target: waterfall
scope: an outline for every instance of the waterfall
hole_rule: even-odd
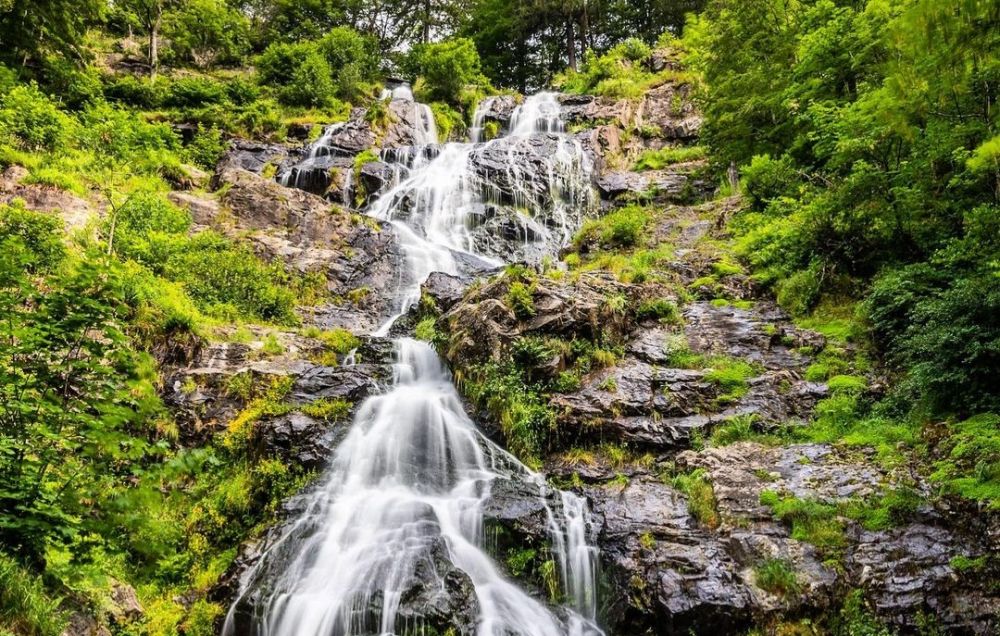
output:
[[[417,586],[434,599],[454,592],[440,567],[456,569],[470,580],[477,610],[476,636],[603,636],[596,623],[597,551],[588,542],[589,517],[585,501],[572,494],[552,491],[542,478],[485,437],[468,417],[447,368],[429,345],[405,337],[395,341],[395,365],[390,389],[365,401],[317,487],[305,495],[305,511],[286,527],[242,581],[240,596],[229,612],[223,633],[229,636],[357,636],[423,633],[402,611],[404,595]],[[470,176],[468,157],[480,146],[473,144],[447,144],[431,152],[428,147],[394,153],[398,175],[367,212],[394,225],[406,257],[407,279],[396,292],[399,314],[419,297],[420,284],[431,271],[456,272],[455,253],[475,253],[468,235],[468,214],[482,199],[482,185]],[[545,505],[549,533],[566,604],[559,614],[506,578],[483,547],[483,510],[493,483],[501,478],[532,485]],[[549,95],[527,99],[516,129],[553,131]],[[378,331],[387,333],[394,316]]]

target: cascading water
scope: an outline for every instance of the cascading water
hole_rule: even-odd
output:
[[[404,596],[418,585],[432,596],[449,594],[449,584],[437,564],[442,559],[469,578],[477,608],[476,636],[601,636],[596,623],[596,549],[587,542],[589,521],[585,502],[571,493],[552,493],[542,478],[483,436],[463,410],[462,402],[442,361],[428,345],[405,338],[397,340],[393,382],[389,391],[365,401],[318,487],[309,493],[304,513],[291,523],[244,578],[240,596],[227,617],[224,634],[264,636],[354,636],[422,633],[420,625],[401,613]],[[419,294],[419,285],[431,271],[456,272],[455,251],[473,251],[467,236],[468,215],[482,199],[482,188],[469,177],[468,158],[477,147],[472,144],[447,144],[433,152],[426,148],[403,153],[397,180],[373,204],[368,213],[394,224],[407,258],[407,282],[398,290],[397,308],[403,313]],[[498,478],[534,485],[545,504],[551,541],[567,603],[560,616],[505,577],[483,548],[483,509]],[[552,130],[551,112],[529,98],[514,130]],[[409,211],[403,214],[402,201],[409,201]]]

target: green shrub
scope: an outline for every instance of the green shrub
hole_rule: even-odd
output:
[[[587,221],[578,233],[574,239],[574,244],[578,247],[590,240],[596,239],[603,248],[616,248],[633,247],[639,244],[644,237],[645,231],[651,220],[651,215],[646,208],[635,205],[630,205],[613,211],[598,220]]]
[[[438,42],[415,45],[404,63],[408,70],[419,79],[414,85],[415,94],[423,101],[431,102],[440,101],[456,106],[461,105],[462,90],[472,84],[487,84],[481,73],[481,65],[479,55],[472,40],[464,38],[455,38]]]
[[[17,259],[17,269],[33,274],[50,272],[59,266],[66,253],[62,238],[62,224],[59,218],[51,215],[27,210],[21,201],[16,200],[10,205],[0,205],[0,247],[5,256]]]
[[[637,38],[631,38],[620,43],[603,55],[598,55],[592,50],[587,51],[578,72],[568,71],[555,77],[554,84],[565,92],[574,93],[587,93],[619,98],[636,98],[666,74],[657,75],[650,72],[644,65],[651,52],[650,47]]]
[[[297,319],[294,312],[296,295],[287,285],[288,277],[280,263],[264,264],[248,248],[232,244],[229,240],[211,232],[204,232],[193,237],[187,248],[174,254],[166,264],[165,273],[169,278],[182,282],[187,290],[206,312],[223,317],[247,316],[253,318],[284,323],[294,323]]]
[[[228,95],[224,84],[209,77],[197,76],[188,76],[175,79],[169,85],[169,89],[162,104],[169,107],[186,108],[204,106],[215,104],[222,104],[227,101]]]
[[[25,150],[33,151],[54,150],[64,144],[74,128],[75,121],[60,111],[57,106],[34,86],[18,85],[0,98],[0,133],[12,136],[19,147]]]
[[[196,165],[212,171],[228,150],[228,143],[223,137],[222,132],[217,128],[206,129],[199,126],[192,141],[186,148],[186,153],[190,161]]]
[[[534,306],[533,293],[532,288],[521,281],[517,280],[510,283],[505,299],[505,303],[515,314],[519,318],[523,320],[534,316],[536,311]]]
[[[167,15],[164,31],[174,58],[203,67],[215,64],[237,64],[250,49],[250,22],[240,11],[229,7],[224,0],[188,0]]]
[[[167,97],[168,89],[168,82],[162,78],[153,80],[128,74],[109,77],[105,79],[104,94],[108,100],[147,110],[152,110],[162,107]]]
[[[304,414],[314,418],[330,422],[345,420],[350,411],[352,404],[348,401],[340,399],[330,399],[324,398],[305,405],[301,410]]]

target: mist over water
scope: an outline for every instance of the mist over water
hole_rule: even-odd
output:
[[[540,476],[483,436],[465,412],[448,370],[431,346],[408,338],[396,339],[392,384],[386,392],[364,401],[319,484],[308,493],[304,513],[292,521],[244,579],[239,598],[227,616],[224,635],[327,636],[422,634],[420,621],[400,613],[405,594],[419,586],[428,597],[445,597],[455,592],[456,583],[440,573],[442,560],[468,576],[475,599],[477,636],[597,636],[597,551],[588,541],[589,517],[585,501],[571,493],[554,493]],[[490,264],[497,261],[478,255],[470,233],[470,217],[489,197],[489,184],[471,170],[469,158],[486,144],[456,143],[437,145],[432,116],[421,146],[392,153],[394,178],[366,212],[394,226],[405,255],[405,275],[394,295],[396,312],[377,332],[382,334],[419,298],[421,282],[433,271],[457,272],[457,254],[473,255]],[[566,606],[556,611],[507,578],[483,547],[483,510],[495,481],[503,479],[528,484],[545,504],[550,539]],[[551,93],[529,97],[512,117],[510,138],[562,132],[558,103]],[[551,158],[550,186],[557,195],[569,184],[589,181],[580,146],[561,138],[559,155]],[[565,240],[579,223],[578,210],[557,211],[556,240]],[[308,161],[322,153],[323,137],[310,151]],[[404,89],[397,88],[390,97],[413,100]]]

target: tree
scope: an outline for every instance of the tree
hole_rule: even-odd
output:
[[[159,64],[159,38],[165,12],[172,7],[180,6],[182,0],[122,0],[123,7],[131,11],[147,34],[148,39],[147,56],[151,77],[155,77]]]
[[[213,64],[239,62],[249,49],[249,21],[244,15],[231,8],[222,0],[189,0],[166,18],[166,28],[173,51],[179,58],[203,67]]]
[[[0,53],[0,59],[21,67],[32,59],[37,60],[47,53],[59,54],[78,61],[83,60],[84,54],[81,43],[87,28],[99,20],[105,6],[104,0],[0,0],[0,41],[4,44]]]
[[[0,544],[18,548],[27,559],[38,559],[48,543],[68,541],[100,517],[96,504],[107,496],[119,479],[122,459],[140,457],[146,452],[147,443],[129,433],[160,406],[152,385],[120,328],[121,292],[112,264],[99,257],[90,257],[66,264],[56,218],[10,206],[0,209],[0,389]]]

